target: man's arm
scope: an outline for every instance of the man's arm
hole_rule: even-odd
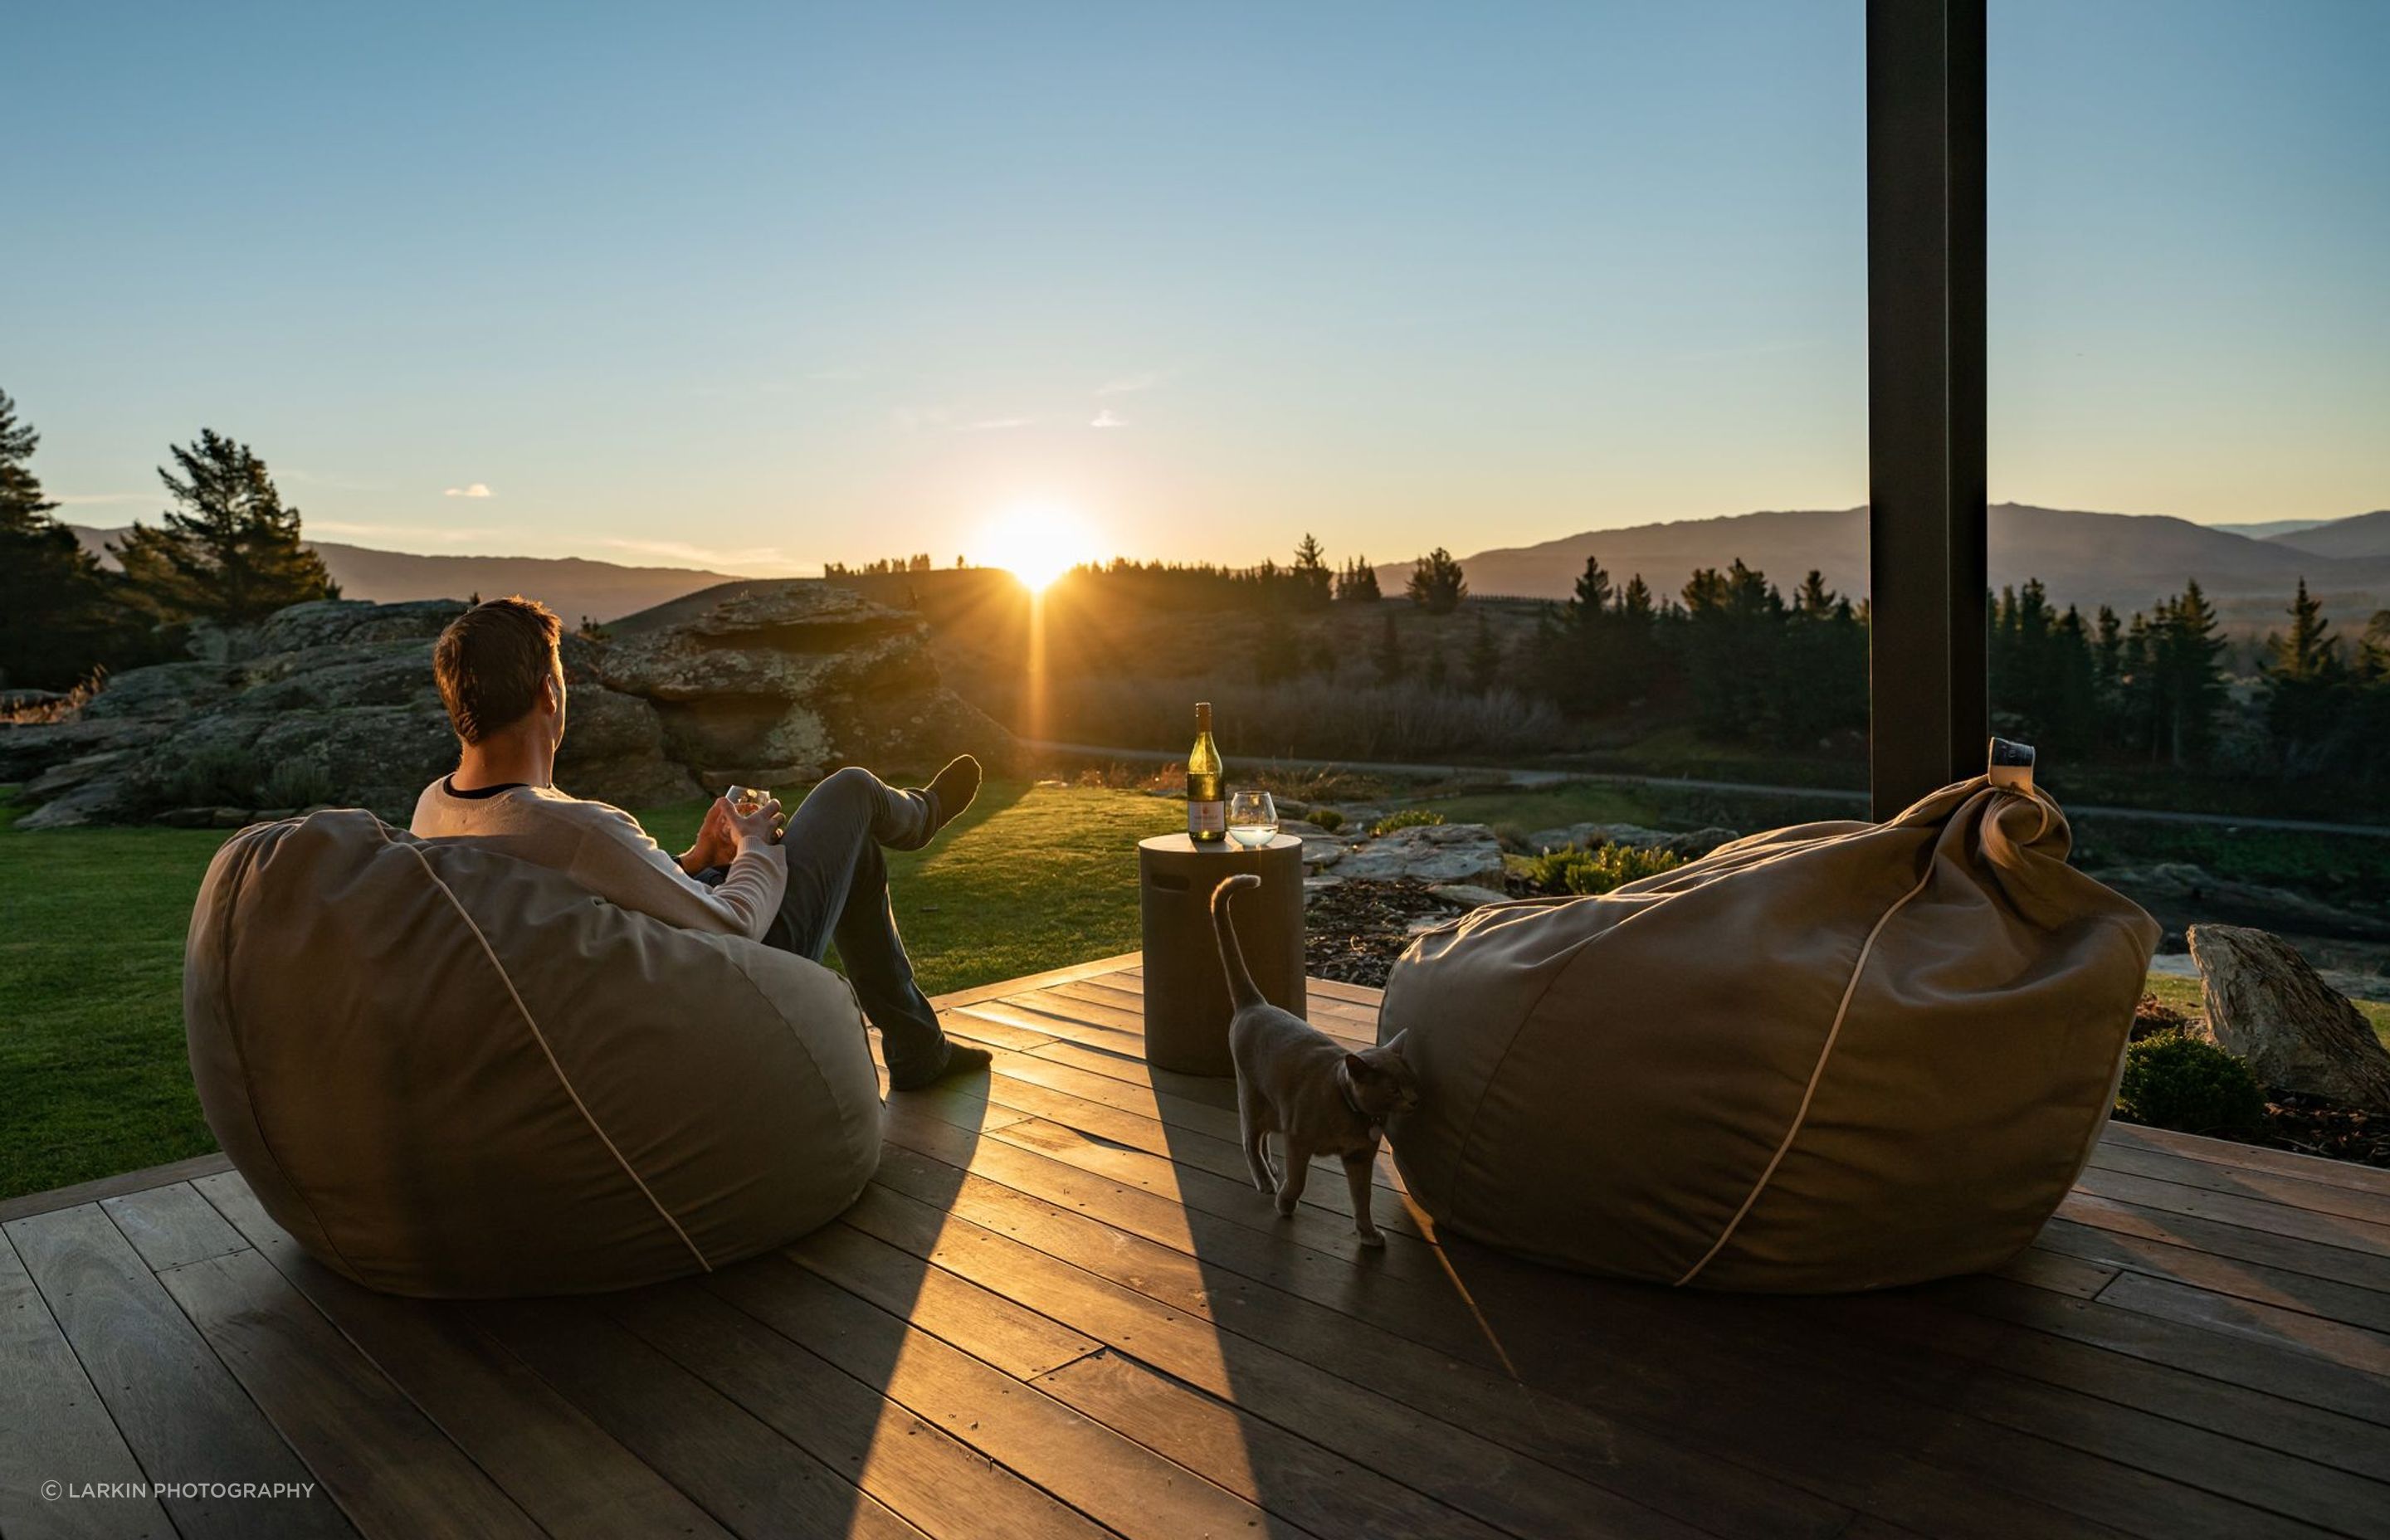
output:
[[[736,844],[726,864],[726,879],[714,888],[699,881],[671,854],[663,851],[628,814],[599,802],[571,803],[585,826],[572,869],[576,880],[610,902],[681,927],[761,938],[777,913],[788,878],[783,854],[769,836],[777,803],[755,815],[756,829],[740,828],[736,815],[729,815]],[[701,841],[688,854],[704,854]]]

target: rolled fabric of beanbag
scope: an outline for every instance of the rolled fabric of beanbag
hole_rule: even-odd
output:
[[[1488,905],[1417,938],[1391,972],[1380,1021],[1381,1042],[1400,1033],[1422,1084],[1422,1105],[1391,1125],[1390,1141],[1409,1189],[1443,1228],[1522,1255],[1585,1271],[1717,1290],[1819,1293],[1891,1286],[1996,1266],[2029,1243],[2079,1174],[2106,1121],[2158,928],[2142,909],[2066,864],[2070,834],[2058,804],[2030,786],[1977,778],[1934,792],[1886,823],[1814,823],[1748,837],[1693,862],[1596,896]]]
[[[877,1167],[883,1114],[861,1013],[844,980],[815,963],[743,939],[677,929],[606,903],[560,874],[462,841],[420,841],[358,810],[339,810],[243,830],[220,849],[204,879],[187,938],[184,1008],[192,1069],[208,1123],[268,1213],[325,1265],[370,1289],[422,1297],[485,1297],[610,1290],[705,1271],[788,1242],[845,1210]]]

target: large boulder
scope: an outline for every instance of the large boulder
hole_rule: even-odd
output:
[[[421,787],[455,764],[456,747],[430,669],[433,639],[466,606],[451,599],[393,604],[329,600],[289,606],[253,628],[198,628],[194,659],[122,673],[71,722],[0,728],[0,781],[20,783],[40,805],[18,822],[26,828],[145,820],[175,809],[356,804],[403,822]],[[924,769],[966,750],[998,766],[1013,757],[1010,734],[942,686],[919,618],[822,582],[791,580],[724,584],[617,622],[610,641],[569,634],[560,650],[572,693],[558,780],[576,794],[636,808],[693,800],[733,780],[793,788],[847,762]]]
[[[1499,841],[1487,825],[1464,823],[1407,827],[1345,847],[1342,854],[1327,864],[1339,878],[1377,880],[1408,878],[1432,885],[1458,883],[1500,889],[1505,868]],[[1304,854],[1311,855],[1308,842]]]
[[[1010,734],[942,685],[921,618],[820,580],[767,580],[721,584],[613,623],[610,642],[594,652],[588,664],[605,687],[654,703],[669,754],[711,786],[739,778],[769,784],[811,780],[842,762],[929,766],[965,750],[996,764],[1013,757]]]
[[[2262,1084],[2323,1097],[2376,1112],[2390,1113],[2390,1056],[2356,1006],[2332,988],[2288,942],[2260,930],[2204,923],[2189,928],[2189,944],[2201,976],[2210,1032],[2219,1046],[2243,1059]]]

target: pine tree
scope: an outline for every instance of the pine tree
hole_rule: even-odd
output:
[[[1726,573],[1709,568],[1696,570],[1684,589],[1686,668],[1697,721],[1708,735],[1728,741],[1747,740],[1769,731],[1780,720],[1780,699],[1785,682],[1779,679],[1786,610],[1780,592],[1757,571],[1736,559]]]
[[[1335,597],[1338,602],[1378,602],[1381,597],[1381,588],[1374,570],[1364,554],[1349,561],[1344,565],[1336,587]]]
[[[1463,567],[1445,547],[1439,546],[1427,555],[1417,558],[1406,590],[1410,601],[1433,615],[1450,614],[1468,594]]]
[[[2102,710],[2110,709],[2117,699],[2123,671],[2123,646],[2122,622],[2114,610],[2104,603],[2098,610],[2093,649],[2096,686]]]
[[[2302,577],[2289,610],[2293,626],[2287,635],[2268,637],[2268,656],[2260,665],[2266,683],[2268,728],[2276,745],[2294,769],[2313,768],[2313,762],[2347,726],[2345,696],[2353,680],[2319,601],[2312,597]]]
[[[109,579],[95,557],[84,551],[71,530],[50,516],[57,504],[47,498],[29,462],[39,443],[38,430],[17,420],[14,399],[0,390],[0,684],[32,687],[65,687],[86,676],[95,667],[114,661],[117,619],[109,603]]]
[[[1500,682],[1503,661],[1502,650],[1495,639],[1485,610],[1480,606],[1476,610],[1474,632],[1466,660],[1469,683],[1471,689],[1481,694],[1491,693]]]
[[[319,556],[302,543],[300,511],[284,505],[263,461],[246,445],[205,429],[192,446],[169,445],[181,477],[161,467],[159,473],[173,503],[157,529],[136,523],[116,551],[131,587],[155,614],[170,622],[203,618],[229,626],[253,623],[290,604],[339,596]]]
[[[1325,561],[1323,548],[1313,535],[1306,532],[1295,550],[1295,560],[1289,571],[1294,584],[1297,606],[1302,609],[1315,610],[1326,607],[1332,599],[1333,575]]]
[[[1425,672],[1425,682],[1433,689],[1440,691],[1447,687],[1448,671],[1442,640],[1434,637],[1431,643],[1431,650]]]
[[[2195,581],[2182,593],[2160,604],[2149,622],[2137,613],[2127,636],[2126,658],[2130,683],[2126,691],[2150,758],[2180,764],[2198,758],[2213,742],[2216,717],[2228,693],[2219,660],[2226,644],[2220,635],[2217,616]]]
[[[1601,567],[1597,555],[1588,554],[1583,571],[1575,582],[1573,597],[1568,602],[1568,615],[1573,625],[1588,630],[1596,628],[1613,609],[1615,594],[1610,576]]]
[[[1810,570],[1782,619],[1782,640],[1777,651],[1780,674],[1770,696],[1774,738],[1788,748],[1806,749],[1821,745],[1833,731],[1866,725],[1866,637],[1853,607],[1824,584],[1820,571]]]
[[[1558,674],[1556,699],[1567,710],[1599,715],[1619,704],[1628,682],[1613,648],[1621,629],[1615,610],[1616,591],[1596,555],[1589,554],[1564,610],[1566,626],[1565,657]]]
[[[1384,615],[1382,635],[1373,655],[1373,661],[1380,683],[1392,684],[1400,681],[1407,674],[1407,665],[1394,614],[1390,611]]]

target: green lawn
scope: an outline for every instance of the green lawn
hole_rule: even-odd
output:
[[[223,833],[123,828],[15,834],[12,810],[0,800],[0,1199],[159,1163],[213,1149],[190,1085],[180,1030],[179,980],[183,933],[202,871]],[[991,782],[969,814],[930,852],[892,858],[897,908],[925,988],[935,995],[1135,948],[1138,925],[1133,845],[1137,838],[1181,827],[1178,804],[1135,792]],[[1638,791],[1582,786],[1560,793],[1501,793],[1439,803],[1452,816],[1518,823],[1523,829],[1575,820],[1655,821],[1659,812]],[[691,804],[642,815],[658,838],[675,846],[692,836],[703,807]],[[2195,983],[2154,978],[2151,986],[2169,1003],[2197,1007]],[[2360,1006],[2390,1041],[2390,1005]]]
[[[0,803],[0,1199],[160,1163],[214,1149],[190,1084],[180,1024],[180,969],[184,932],[199,880],[224,833],[139,828],[15,833],[13,810]],[[1137,838],[1181,827],[1178,804],[1132,792],[989,783],[971,810],[931,851],[891,859],[897,911],[926,991],[955,990],[1136,948],[1138,924],[1133,846]],[[643,814],[651,833],[675,848],[694,835],[701,804]]]

